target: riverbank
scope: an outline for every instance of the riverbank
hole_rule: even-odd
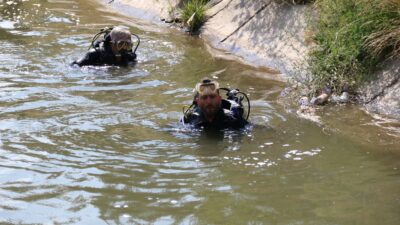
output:
[[[210,1],[207,13],[208,19],[200,30],[200,35],[210,46],[209,51],[216,57],[234,59],[256,67],[264,67],[276,74],[280,77],[303,81],[310,77],[309,54],[313,46],[307,27],[307,19],[312,11],[310,5],[292,5],[275,1],[256,0],[252,1],[230,0]],[[391,117],[400,118],[400,101],[397,95],[400,86],[398,69],[399,63],[394,62],[387,62],[385,67],[376,73],[377,80],[358,89],[358,100],[368,111],[387,115]],[[127,15],[164,26],[162,19],[170,20],[171,17],[175,17],[176,9],[181,1],[175,0],[139,0],[135,1],[127,0],[116,0],[108,5]],[[380,76],[383,72],[386,76]]]
[[[291,77],[301,74],[306,74],[307,68],[307,58],[309,47],[305,39],[306,35],[306,6],[300,6],[293,7],[287,4],[278,4],[273,1],[254,0],[254,1],[228,0],[210,1],[210,6],[206,12],[208,18],[206,22],[202,27],[200,31],[200,37],[204,39],[213,48],[209,51],[215,56],[225,58],[234,58],[244,63],[257,67],[264,67],[269,69],[286,77]],[[103,0],[102,2],[118,10],[127,15],[161,25],[165,24],[162,19],[169,20],[180,1],[176,0],[139,0],[135,1],[127,0],[116,0],[109,4]]]

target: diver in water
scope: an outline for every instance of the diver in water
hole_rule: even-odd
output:
[[[195,92],[196,92],[193,103],[184,113],[184,117],[180,120],[185,124],[189,124],[195,128],[214,129],[220,130],[222,129],[229,128],[238,129],[243,128],[248,124],[247,120],[250,112],[250,104],[247,95],[236,89],[231,90],[226,88],[219,88],[218,82],[209,79],[205,79],[196,85]],[[220,90],[226,90],[228,98],[223,100],[220,95]],[[242,102],[245,97],[249,106],[245,114]]]
[[[140,40],[138,36],[130,33],[129,29],[122,27],[115,27],[113,28],[104,28],[97,34],[94,37],[88,52],[82,58],[78,60],[73,62],[72,65],[84,66],[89,65],[113,65],[126,66],[130,62],[135,62],[136,58],[136,51],[140,43]],[[133,45],[132,40],[132,35],[136,37],[138,41],[136,46],[134,50],[132,50]],[[101,34],[104,34],[103,38],[97,40]]]

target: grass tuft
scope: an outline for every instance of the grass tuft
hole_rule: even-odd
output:
[[[187,0],[183,2],[182,14],[181,19],[186,25],[189,29],[191,33],[196,32],[206,20],[206,14],[205,16],[206,6],[208,0]]]
[[[370,79],[372,74],[386,58],[400,55],[400,0],[317,0],[315,4],[318,11],[319,18],[314,26],[316,32],[314,36],[314,40],[318,46],[311,54],[310,60],[311,70],[314,75],[313,85],[316,89],[320,89],[326,86],[332,87],[334,91],[338,92],[342,91],[343,87],[349,88],[354,91],[361,84],[365,81]]]

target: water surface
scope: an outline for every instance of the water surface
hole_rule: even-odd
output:
[[[331,106],[319,110],[322,124],[318,124],[296,117],[295,108],[279,104],[279,95],[285,84],[278,81],[264,71],[235,62],[213,58],[206,50],[201,40],[180,33],[173,29],[153,26],[109,12],[94,2],[81,0],[21,0],[23,1],[0,1],[0,224],[297,224],[397,224],[400,219],[400,156],[399,123],[364,113],[355,106]],[[229,132],[213,135],[184,131],[176,123],[182,114],[182,107],[191,103],[193,87],[198,80],[210,74],[225,87],[238,87],[249,94],[252,101],[252,112],[250,120],[254,125],[252,129],[244,132]],[[95,33],[103,27],[123,23],[143,39],[138,51],[138,63],[133,67],[123,68],[113,67],[83,68],[69,67],[69,63],[83,55]]]

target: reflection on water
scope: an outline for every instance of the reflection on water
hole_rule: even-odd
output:
[[[213,59],[206,51],[200,40],[165,30],[158,32],[141,22],[104,12],[96,3],[89,1],[71,1],[12,0],[0,1],[0,224],[397,224],[400,219],[399,123],[368,115],[352,106],[337,106],[320,109],[322,125],[297,118],[290,108],[284,108],[276,102],[284,85],[275,79],[260,79],[265,72],[231,61]],[[249,95],[252,101],[251,129],[243,131],[227,131],[214,134],[183,130],[177,122],[182,115],[182,106],[191,104],[193,87],[200,78],[210,74],[224,86],[233,88],[238,87]],[[129,68],[107,67],[70,68],[69,63],[83,55],[93,35],[103,27],[122,23],[141,36],[142,43],[138,51],[138,64]]]

